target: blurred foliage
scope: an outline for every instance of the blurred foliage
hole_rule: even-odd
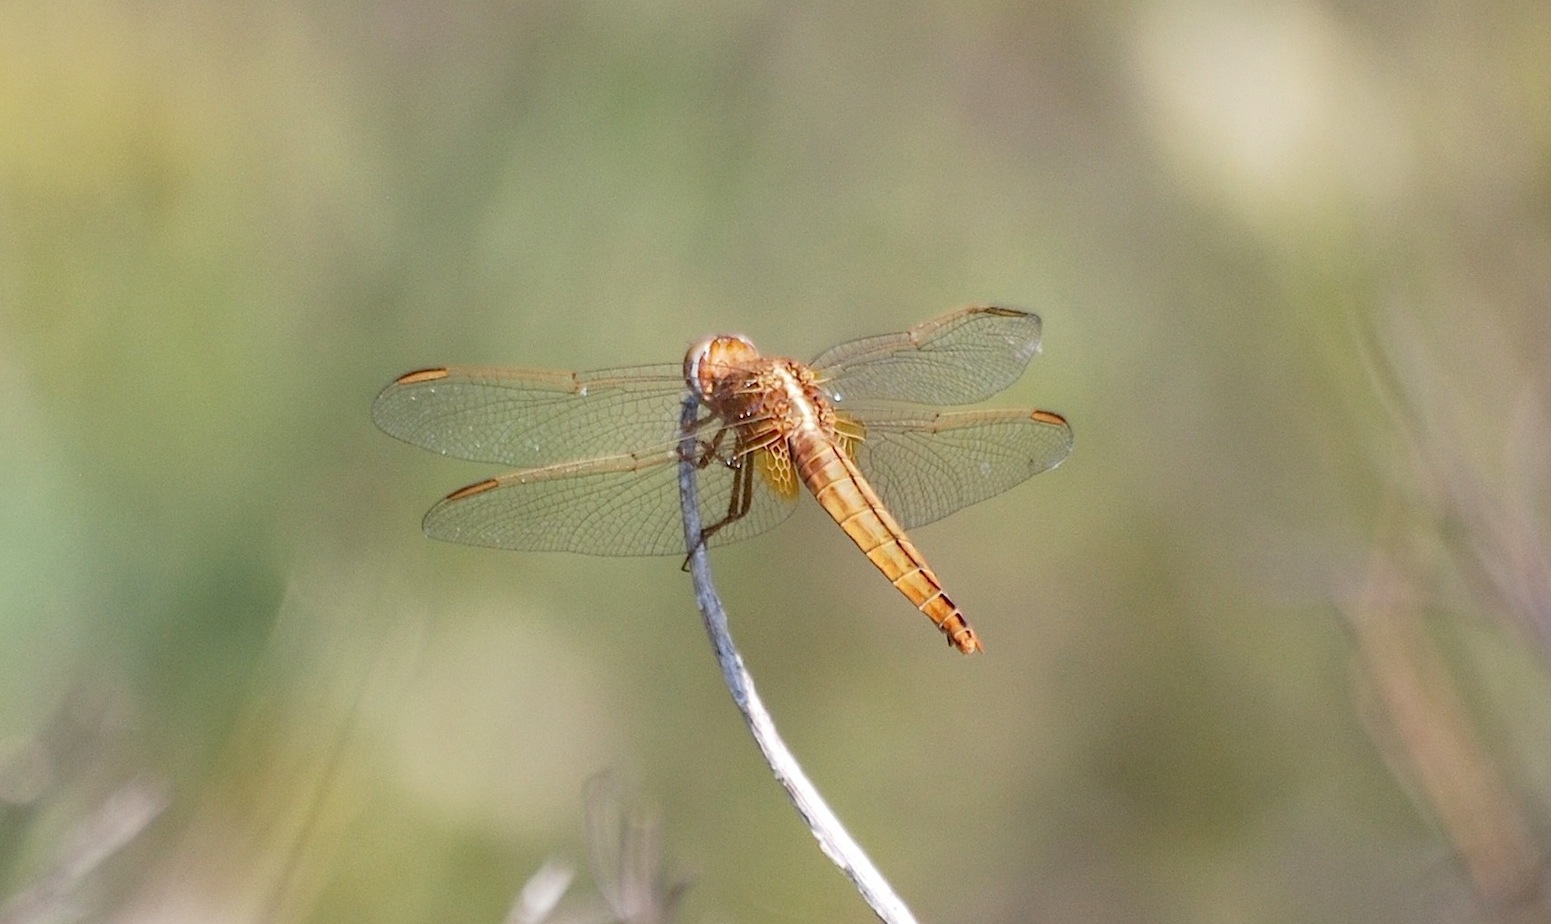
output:
[[[548,856],[585,857],[583,784],[603,768],[627,768],[657,808],[669,866],[693,873],[679,920],[869,920],[769,781],[721,687],[678,563],[495,553],[426,542],[416,519],[439,494],[490,472],[407,450],[370,428],[371,396],[401,371],[446,361],[585,368],[677,359],[695,336],[728,328],[797,357],[981,300],[1033,308],[1045,317],[1045,353],[998,403],[1049,407],[1072,419],[1078,446],[1066,466],[915,537],[986,639],[984,657],[954,656],[811,506],[777,532],[713,556],[742,645],[792,746],[915,911],[928,921],[1460,921],[1536,916],[1551,782],[1547,663],[1551,608],[1551,5],[1531,0],[1446,3],[1201,2],[883,5],[511,2],[260,5],[16,0],[0,8],[0,764],[0,919],[55,920],[67,907],[102,920],[499,921]]]

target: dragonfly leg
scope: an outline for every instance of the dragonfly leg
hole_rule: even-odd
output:
[[[731,460],[722,455],[722,445],[730,429],[729,427],[723,426],[717,429],[715,435],[708,440],[704,439],[696,439],[695,444],[696,455],[692,459],[697,468],[703,469],[718,461],[729,464]],[[718,419],[714,417],[707,417],[693,425],[697,430]]]
[[[716,532],[746,515],[752,505],[754,464],[749,456],[739,456],[727,463],[735,469],[732,489],[729,499],[728,513],[716,523],[703,527],[695,544],[690,550],[681,568],[687,571],[690,557],[710,540]]]
[[[728,512],[722,519],[702,530],[701,543],[707,542],[716,532],[746,515],[752,504],[754,466],[751,459],[745,456],[739,458],[736,464],[737,469],[733,484],[733,489],[730,495]]]
[[[699,468],[705,467],[710,459],[715,457],[726,428],[718,427],[715,436],[708,440],[699,436],[708,426],[719,421],[717,415],[708,415],[686,426],[683,431],[685,435],[693,435],[693,449],[686,451],[681,448],[680,453],[681,457],[686,457]]]

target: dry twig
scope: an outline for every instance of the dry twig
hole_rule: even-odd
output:
[[[730,635],[726,612],[712,583],[705,545],[700,541],[702,529],[696,481],[694,424],[699,403],[693,395],[686,397],[682,410],[679,479],[689,568],[699,606],[727,687],[772,771],[812,831],[824,853],[845,873],[881,920],[889,924],[915,924],[915,917],[832,812],[780,737],[771,718],[755,690],[754,683]]]

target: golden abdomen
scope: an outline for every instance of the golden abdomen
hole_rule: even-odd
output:
[[[957,606],[945,595],[941,583],[849,456],[839,448],[834,438],[810,428],[798,428],[787,437],[799,476],[822,506],[884,576],[942,631],[951,644],[967,655],[981,650],[980,641]]]

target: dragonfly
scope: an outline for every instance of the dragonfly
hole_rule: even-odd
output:
[[[903,331],[847,341],[822,352],[810,362],[763,354],[742,335],[718,334],[694,342],[681,363],[570,372],[520,368],[437,366],[407,373],[388,385],[373,402],[372,415],[379,428],[402,441],[448,456],[517,469],[453,491],[429,510],[421,525],[432,539],[512,550],[570,552],[604,556],[681,555],[686,552],[676,474],[681,458],[680,404],[692,393],[702,413],[692,426],[694,464],[706,546],[746,540],[781,523],[792,511],[804,486],[880,572],[965,655],[981,651],[983,644],[906,532],[996,495],[1064,461],[1073,446],[1072,428],[1058,412],[1029,409],[940,409],[980,403],[1014,383],[1040,349],[1042,326],[1038,315],[1007,307],[973,304]]]

